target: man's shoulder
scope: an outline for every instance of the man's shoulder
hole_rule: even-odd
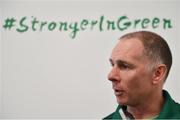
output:
[[[173,107],[174,105],[174,110],[172,114],[175,116],[173,117],[180,119],[180,104],[176,102],[175,101]]]
[[[164,90],[163,93],[164,99],[165,97],[165,102],[162,110],[159,116],[157,117],[160,119],[180,119],[180,104],[173,100],[168,92]]]
[[[103,120],[114,119],[114,117],[113,117],[115,113],[114,111],[113,113],[112,113],[104,118],[103,119]]]
[[[180,103],[179,103],[175,101],[174,100],[174,104],[175,104],[177,108],[180,108]]]
[[[176,102],[174,102],[174,106],[179,113],[180,116],[180,104]]]
[[[119,104],[115,112],[112,113],[104,118],[103,119],[103,120],[114,119],[121,119],[121,117],[119,113],[119,110],[121,107]]]
[[[169,96],[165,99],[169,99],[167,101],[168,106],[167,104],[168,107],[166,108],[170,110],[175,110],[176,112],[180,114],[180,103],[179,103],[173,99],[172,99],[170,95],[169,94],[166,96]]]

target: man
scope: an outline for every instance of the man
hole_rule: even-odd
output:
[[[180,119],[180,104],[176,103],[170,96],[167,91],[163,90],[163,86],[168,75],[172,64],[172,57],[170,49],[166,41],[160,36],[154,33],[146,31],[139,31],[137,32],[130,33],[121,37],[117,44],[113,50],[110,58],[110,62],[112,66],[112,69],[109,74],[108,78],[112,83],[113,88],[117,101],[119,105],[115,112],[104,118],[105,119]]]

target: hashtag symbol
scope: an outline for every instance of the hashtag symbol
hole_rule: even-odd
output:
[[[2,26],[6,29],[9,29],[10,30],[14,25],[15,27],[14,22],[17,21],[13,18],[9,18],[11,19],[7,18],[5,21],[5,24]]]

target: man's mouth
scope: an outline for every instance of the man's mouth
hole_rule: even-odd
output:
[[[114,89],[114,94],[117,96],[122,96],[124,92],[125,91],[121,90]]]

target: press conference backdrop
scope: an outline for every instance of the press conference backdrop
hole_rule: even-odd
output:
[[[141,30],[146,30],[155,32],[163,36],[167,41],[171,48],[173,56],[173,65],[169,76],[163,89],[167,89],[175,100],[180,102],[179,89],[180,91],[180,72],[179,57],[180,45],[179,41],[180,23],[179,25],[180,17],[180,2],[171,0],[167,1],[96,1],[25,1],[0,1],[0,45],[0,69],[0,118],[54,118],[99,119],[114,111],[117,105],[116,100],[113,94],[111,83],[107,79],[107,75],[111,68],[109,61],[110,54],[112,49],[117,42],[119,37],[124,34],[129,32]]]

